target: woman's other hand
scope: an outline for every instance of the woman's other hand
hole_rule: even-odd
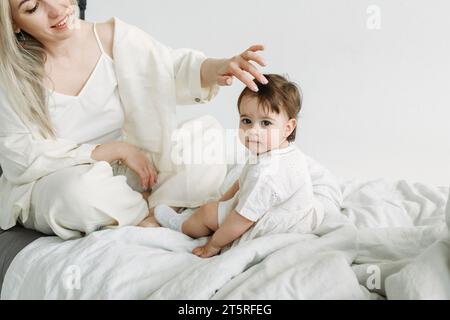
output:
[[[138,175],[141,181],[141,186],[144,191],[149,190],[157,183],[158,175],[156,168],[152,162],[144,152],[140,150],[136,147],[130,144],[125,143],[122,147],[120,159],[126,166]]]
[[[253,45],[244,52],[229,59],[206,59],[202,66],[201,71],[202,87],[206,88],[213,85],[228,86],[232,85],[234,77],[238,79],[253,91],[259,91],[253,79],[249,75],[253,76],[256,79],[263,84],[267,84],[268,81],[252,62],[254,62],[263,67],[267,65],[264,59],[256,52],[265,50],[263,45]]]
[[[136,147],[126,142],[117,141],[98,145],[93,151],[91,157],[97,161],[106,161],[110,163],[118,160],[121,161],[129,168],[138,175],[141,181],[141,186],[144,191],[151,189],[157,182],[158,174],[156,169],[151,161],[144,152],[143,152]]]

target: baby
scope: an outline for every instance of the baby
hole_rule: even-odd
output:
[[[308,170],[305,156],[294,143],[296,134],[297,118],[301,108],[302,98],[297,86],[280,75],[265,75],[269,82],[266,86],[257,82],[259,91],[255,92],[245,88],[238,99],[238,107],[240,115],[240,139],[251,154],[239,178],[223,196],[219,201],[205,204],[193,213],[185,213],[179,214],[168,206],[160,205],[155,208],[155,218],[161,225],[181,232],[193,238],[199,238],[213,234],[207,244],[192,251],[195,255],[205,258],[216,255],[235,240],[247,240],[271,233],[310,232],[320,224],[323,218],[323,211],[314,198],[311,180]]]

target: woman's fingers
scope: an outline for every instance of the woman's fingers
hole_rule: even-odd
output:
[[[257,51],[261,51],[265,49],[263,45],[254,45],[240,55],[236,56],[229,61],[228,72],[229,73],[221,75],[218,79],[218,83],[223,86],[232,84],[231,79],[227,79],[232,75],[241,81],[248,87],[252,90],[256,92],[258,91],[258,88],[254,81],[246,74],[248,73],[256,79],[263,84],[267,84],[268,80],[264,76],[251,62],[252,61],[263,67],[267,65],[267,64],[263,57],[256,53]]]
[[[240,66],[232,64],[231,63],[230,67],[232,74],[242,82],[248,87],[252,90],[256,92],[258,91],[258,87],[257,86],[252,79],[248,77],[246,73],[242,70]]]
[[[240,55],[247,61],[253,61],[257,63],[262,67],[268,66],[263,57],[252,51],[247,51]]]
[[[151,189],[152,176],[151,172],[147,166],[145,165],[143,165],[140,170],[140,175],[142,187],[144,190],[148,190]]]
[[[157,171],[150,160],[146,160],[148,159],[146,157],[145,160],[140,170],[140,174],[142,187],[144,190],[148,190],[153,188],[153,186],[157,183],[158,175]]]
[[[219,86],[231,86],[233,83],[233,77],[231,76],[226,75],[224,76],[219,76],[217,82]]]
[[[141,179],[141,186],[143,190],[148,190],[149,188],[149,182],[150,176],[149,174],[146,170],[142,170],[141,173],[140,177]]]
[[[256,44],[258,45],[253,45],[246,51],[251,51],[255,52],[259,51],[263,51],[265,50],[265,46],[260,44]]]
[[[148,167],[150,174],[150,182],[152,188],[158,181],[158,173],[157,171],[151,162],[150,162]]]
[[[153,187],[156,183],[156,174],[154,172],[150,172],[149,183],[148,187],[150,188],[148,189],[152,189]]]
[[[141,186],[144,192],[152,188],[154,184],[156,184],[158,180],[158,173],[155,167],[151,161],[145,153],[134,147],[132,147],[124,163],[139,177]]]
[[[249,73],[261,83],[263,84],[267,84],[268,82],[268,80],[260,73],[256,67],[249,62],[247,61],[243,61],[241,65],[241,68]]]
[[[153,189],[153,187],[156,183],[156,174],[154,172],[150,172],[149,185],[150,190],[152,187]]]
[[[141,185],[143,189],[144,190],[148,190],[153,188],[153,187],[157,182],[158,178],[158,174],[156,170],[151,163],[145,163],[141,168],[138,174],[140,177],[141,181]]]

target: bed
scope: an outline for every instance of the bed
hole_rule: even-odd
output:
[[[165,228],[148,229],[136,227],[99,231],[84,238],[64,242],[56,237],[37,237],[17,252],[6,271],[1,294],[1,299],[450,299],[450,239],[444,211],[450,188],[429,186],[425,184],[383,180],[341,182],[316,161],[308,159],[316,197],[325,205],[325,221],[314,234],[279,234],[254,239],[211,259],[201,259],[190,253],[193,248],[206,242],[206,238],[194,240],[184,235]],[[226,189],[240,173],[242,166],[235,165],[231,167],[221,190]]]
[[[0,232],[0,286],[2,299],[450,299],[450,244],[449,229],[450,209],[445,210],[449,192],[449,187],[438,187],[404,181],[375,180],[371,181],[340,181],[316,161],[309,159],[309,165],[316,197],[325,205],[325,220],[315,234],[280,234],[257,238],[210,259],[202,259],[190,254],[193,248],[206,242],[206,238],[194,240],[182,234],[163,228],[148,229],[136,227],[99,231],[77,240],[66,241],[17,226],[10,230]],[[231,165],[221,191],[225,191],[239,175],[242,165]],[[80,1],[81,16],[84,16],[85,1]]]

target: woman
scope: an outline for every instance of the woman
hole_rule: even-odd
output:
[[[256,91],[256,84],[247,76],[246,71],[263,83],[267,81],[249,61],[265,66],[264,60],[255,52],[263,50],[263,46],[254,46],[245,52],[230,59],[208,59],[200,52],[185,49],[173,50],[161,44],[139,29],[116,19],[95,25],[77,19],[76,0],[0,0],[0,161],[4,174],[0,180],[0,228],[7,229],[19,222],[25,226],[49,234],[55,234],[64,239],[75,238],[102,228],[132,225],[155,226],[151,210],[161,201],[175,207],[193,207],[201,204],[201,200],[214,196],[224,176],[224,165],[182,166],[173,162],[171,138],[176,127],[175,116],[175,105],[207,102],[215,96],[218,86],[230,86],[234,76]],[[217,125],[210,121],[207,125]]]

